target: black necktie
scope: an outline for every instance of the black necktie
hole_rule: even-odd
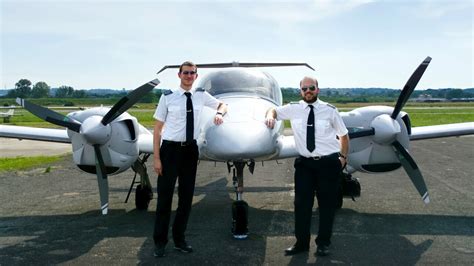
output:
[[[194,139],[193,135],[194,131],[194,127],[193,110],[193,106],[191,98],[191,93],[189,92],[185,92],[186,98],[187,96],[186,109],[186,142],[190,142]]]
[[[314,118],[313,105],[308,105],[308,106],[310,109],[307,122],[307,130],[306,141],[307,149],[311,152],[313,152],[315,148],[315,131]]]

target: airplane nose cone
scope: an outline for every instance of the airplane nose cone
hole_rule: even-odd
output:
[[[84,121],[81,126],[80,132],[89,143],[94,144],[105,144],[109,139],[111,134],[111,130],[110,126],[105,126],[101,123],[102,117],[100,116],[91,116]]]
[[[276,153],[276,140],[273,139],[271,130],[266,127],[264,123],[257,121],[252,122],[238,123],[224,123],[218,126],[213,126],[208,129],[205,135],[205,140],[202,150],[207,157],[222,160],[240,160],[264,158],[275,153]]]

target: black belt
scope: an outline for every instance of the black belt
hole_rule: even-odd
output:
[[[339,154],[338,152],[335,153],[333,153],[328,155],[320,156],[308,157],[300,156],[300,158],[308,160],[319,160],[332,157],[337,156],[338,158]]]
[[[164,144],[172,146],[177,146],[184,147],[192,145],[196,145],[196,140],[193,140],[189,142],[180,142],[167,140],[163,140],[163,144]]]

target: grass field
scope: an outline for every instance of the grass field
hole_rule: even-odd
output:
[[[22,170],[32,168],[37,166],[42,165],[53,163],[60,160],[64,158],[64,156],[36,156],[32,157],[26,157],[4,158],[0,158],[0,172],[3,171]],[[51,169],[47,168],[45,171],[49,171]]]
[[[467,122],[474,122],[474,103],[413,103],[409,102],[403,110],[409,114],[413,127],[421,126]],[[23,109],[17,109],[15,112],[15,116],[11,118],[11,122],[5,124],[14,125],[36,127],[56,127],[53,125],[45,122]],[[153,113],[154,115],[155,104],[144,104],[128,110],[129,114],[135,116],[141,124],[148,128],[152,128],[154,124]],[[336,105],[340,111],[346,112],[362,106],[375,105],[385,105],[384,104],[373,104],[344,104]],[[71,112],[71,110],[54,110],[60,113],[65,114]],[[284,125],[289,125],[289,122]]]

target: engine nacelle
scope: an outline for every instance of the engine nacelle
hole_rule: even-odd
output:
[[[139,150],[137,141],[139,133],[139,126],[136,118],[131,116],[127,113],[124,113],[106,126],[110,128],[108,139],[104,144],[99,144],[101,152],[104,162],[107,174],[111,175],[120,173],[128,169],[137,159],[139,155]],[[82,170],[86,172],[96,174],[96,158],[93,144],[82,135],[68,129],[68,134],[71,140],[73,151],[73,159],[75,164]],[[85,111],[71,113],[70,116],[76,120],[82,122],[93,116],[103,116],[108,112],[109,108],[93,108]]]
[[[376,173],[392,171],[401,167],[400,160],[394,150],[392,144],[395,140],[399,142],[408,150],[409,148],[409,129],[410,129],[408,113],[402,112],[393,120],[390,116],[393,111],[393,107],[381,106],[371,106],[354,109],[353,111],[341,114],[346,126],[350,130],[357,131],[358,128],[363,129],[373,128],[375,133],[373,135],[351,139],[348,158],[348,166],[347,168],[350,173],[357,171],[371,173]]]

